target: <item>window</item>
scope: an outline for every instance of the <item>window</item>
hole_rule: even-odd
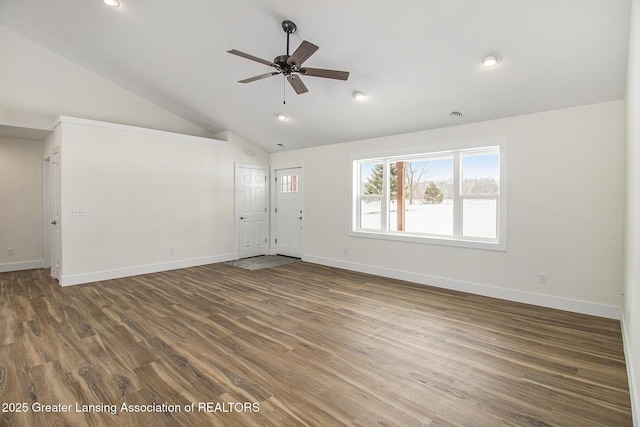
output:
[[[280,187],[281,193],[298,193],[298,175],[283,175],[281,178]]]
[[[357,159],[353,160],[354,184],[352,235],[501,250],[506,250],[506,143],[491,145],[405,155],[383,156],[373,159]]]

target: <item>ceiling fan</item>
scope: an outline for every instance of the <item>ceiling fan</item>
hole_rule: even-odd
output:
[[[304,62],[320,48],[304,39],[299,46],[290,56],[289,51],[289,36],[297,30],[296,25],[290,21],[286,20],[282,22],[282,27],[287,36],[287,47],[286,54],[277,56],[272,62],[234,49],[227,51],[229,53],[235,55],[273,67],[276,71],[263,74],[238,81],[241,83],[248,83],[281,74],[285,77],[297,94],[307,93],[308,89],[302,81],[299,75],[333,79],[347,81],[350,72],[325,69],[302,67]]]

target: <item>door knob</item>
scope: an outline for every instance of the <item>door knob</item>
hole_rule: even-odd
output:
[[[302,218],[302,217],[301,215],[300,217],[297,218],[301,220]]]
[[[248,219],[246,217],[242,216],[241,215],[240,220],[243,220]]]
[[[55,220],[50,223],[53,225],[57,225],[57,220],[56,222]]]

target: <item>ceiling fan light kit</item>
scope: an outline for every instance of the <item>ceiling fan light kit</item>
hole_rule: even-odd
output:
[[[362,102],[366,100],[367,99],[367,95],[365,93],[358,91],[357,91],[353,93],[353,98],[357,101]]]
[[[275,71],[244,79],[239,81],[239,83],[248,83],[263,79],[277,75],[283,75],[297,94],[302,94],[308,92],[307,88],[300,77],[301,75],[305,76],[326,78],[347,81],[350,72],[336,70],[302,67],[303,63],[317,51],[319,47],[305,40],[297,48],[290,56],[289,51],[289,36],[297,31],[297,26],[292,21],[286,20],[282,22],[282,29],[287,34],[286,54],[277,56],[272,62],[234,49],[227,51],[228,53],[248,59],[269,66],[273,67]]]

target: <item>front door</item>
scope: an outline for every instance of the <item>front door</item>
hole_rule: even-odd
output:
[[[268,244],[267,229],[268,231],[266,200],[266,167],[255,165],[244,165],[236,164],[236,214],[238,218],[239,258],[243,258],[266,254]]]
[[[302,168],[291,168],[289,169],[280,169],[276,170],[275,185],[276,201],[275,214],[275,239],[274,237],[275,251],[277,254],[300,258],[302,257],[303,221],[304,199],[304,178],[302,172]]]

